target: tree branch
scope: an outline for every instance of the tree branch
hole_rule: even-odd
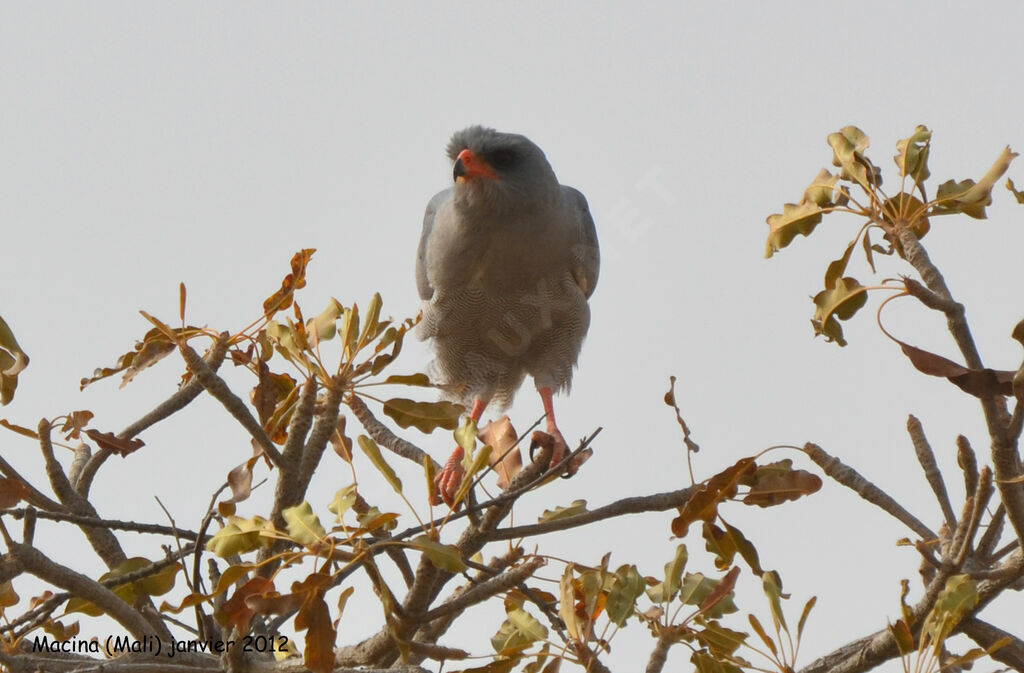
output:
[[[907,429],[912,441],[916,455],[928,482],[938,502],[948,527],[952,530],[956,527],[956,519],[941,472],[937,464],[933,450],[924,433],[923,428],[919,420],[912,413],[907,420]],[[969,494],[974,491],[968,491]]]
[[[854,469],[846,465],[812,442],[804,445],[804,452],[829,476],[839,483],[854,491],[864,499],[888,513],[919,535],[924,540],[934,540],[938,538],[937,534],[906,510],[894,499],[865,478]]]

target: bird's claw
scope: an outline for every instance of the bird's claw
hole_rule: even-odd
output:
[[[548,432],[535,431],[531,437],[530,454],[531,461],[534,460],[536,450],[541,447],[550,447],[551,453],[549,468],[557,465],[563,461],[570,452],[561,432],[555,429]],[[581,454],[573,457],[567,464],[561,476],[568,479],[577,473],[580,465],[587,459]]]
[[[435,477],[434,482],[436,489],[431,505],[438,505],[443,502],[450,507],[455,507],[455,498],[465,475],[465,470],[462,464],[462,456],[460,452],[455,453],[448,460],[441,470]]]

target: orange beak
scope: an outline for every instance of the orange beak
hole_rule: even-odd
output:
[[[488,163],[470,150],[465,148],[458,155],[453,168],[453,174],[455,181],[460,178],[467,179],[479,177],[490,179],[499,179],[499,177]]]

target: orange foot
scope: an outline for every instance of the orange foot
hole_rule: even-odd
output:
[[[554,467],[569,455],[569,449],[561,433],[557,427],[549,427],[547,432],[535,431],[532,436],[530,454],[532,459],[536,449],[542,446],[551,448],[552,454],[550,461],[550,467]],[[562,476],[566,478],[575,475],[581,465],[589,456],[588,450],[572,458],[563,469]]]
[[[455,505],[455,497],[463,480],[465,473],[462,463],[464,452],[461,447],[457,447],[441,470],[435,477],[434,482],[437,492],[431,504],[439,505],[442,501],[450,507]]]

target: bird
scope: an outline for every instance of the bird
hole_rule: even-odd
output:
[[[476,424],[490,404],[499,411],[508,407],[528,374],[532,377],[543,404],[547,434],[555,439],[551,465],[561,462],[569,451],[555,420],[552,395],[568,391],[590,320],[589,300],[598,282],[600,262],[599,240],[586,198],[576,189],[560,184],[543,151],[525,136],[472,125],[453,134],[446,151],[452,163],[452,185],[436,194],[426,207],[416,261],[416,282],[423,309],[416,336],[433,341],[434,359],[427,369],[443,396],[470,409],[469,416]],[[462,448],[457,446],[435,479],[439,500],[451,506],[464,474]]]

